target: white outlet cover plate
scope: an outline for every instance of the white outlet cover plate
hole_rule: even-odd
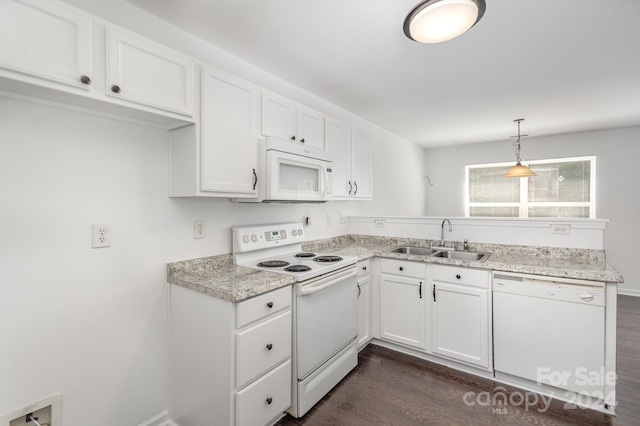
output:
[[[92,227],[92,248],[101,248],[110,247],[111,243],[111,232],[110,225],[106,224],[93,224]]]
[[[194,223],[194,239],[201,239],[205,238],[206,234],[206,222],[203,218],[202,220],[195,220]]]

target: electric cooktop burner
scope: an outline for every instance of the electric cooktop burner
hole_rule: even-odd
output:
[[[319,262],[338,262],[343,260],[343,258],[339,256],[331,255],[322,255],[324,256],[319,256],[314,258],[313,260]]]
[[[293,265],[284,269],[285,271],[292,272],[304,272],[309,271],[313,268],[308,267],[310,266],[302,265]]]
[[[287,266],[291,263],[285,261],[279,260],[271,260],[267,261],[264,261],[259,263],[257,266],[262,267],[274,268]]]
[[[316,256],[315,253],[306,252],[296,253],[295,256],[297,258],[311,258]]]

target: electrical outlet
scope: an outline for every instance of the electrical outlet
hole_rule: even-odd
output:
[[[385,220],[377,219],[375,220],[374,221],[374,226],[378,228],[384,228],[385,226]]]
[[[100,224],[98,225],[92,225],[92,248],[103,248],[110,247],[111,243],[111,236],[110,225],[106,224]]]
[[[332,219],[332,214],[328,213],[330,214],[327,214],[326,222],[327,226],[331,226],[332,225],[333,217]]]
[[[205,238],[206,232],[206,223],[204,219],[200,220],[195,220],[194,223],[194,239],[201,239]]]
[[[346,213],[340,213],[340,224],[346,224],[348,220],[348,217]]]

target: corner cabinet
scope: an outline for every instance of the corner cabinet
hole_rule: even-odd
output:
[[[358,273],[357,281],[358,297],[358,349],[363,349],[372,338],[371,327],[371,296],[370,261],[368,260],[363,260],[357,263]]]
[[[259,96],[256,86],[227,73],[208,67],[202,67],[202,82],[201,119],[199,123],[171,131],[170,152],[170,197],[212,197],[255,198],[257,194],[256,186],[259,179],[263,179],[258,168]]]
[[[262,96],[261,133],[265,136],[296,142],[323,150],[324,148],[324,116],[320,113],[281,96],[267,91],[263,91]]]
[[[192,59],[164,46],[130,32],[110,27],[107,30],[107,82],[106,94],[115,98],[189,116],[194,114],[194,88],[195,63]]]
[[[490,271],[440,265],[434,265],[431,292],[431,344],[433,354],[442,356],[491,371],[491,310],[489,293]]]
[[[380,267],[379,296],[380,338],[385,340],[421,350],[426,350],[426,311],[427,265],[423,263],[388,259],[382,259]]]
[[[334,199],[353,200],[371,200],[373,195],[372,178],[372,144],[373,138],[370,134],[327,116],[325,124],[325,150],[333,154],[334,159],[332,169],[333,195]]]
[[[292,327],[292,288],[286,287],[237,303],[229,302],[172,284],[171,289],[170,317],[171,343],[169,415],[178,424],[205,425],[214,423],[218,425],[255,426],[271,424],[278,420],[291,405],[292,373],[291,357]]]
[[[33,0],[0,0],[0,71],[0,75],[52,87],[57,83],[68,87],[73,87],[87,91],[91,86],[93,77],[92,70],[92,22],[91,17],[72,8],[63,3]]]

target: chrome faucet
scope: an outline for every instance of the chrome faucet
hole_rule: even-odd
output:
[[[441,236],[440,247],[444,247],[444,227],[446,221],[449,225],[449,232],[452,232],[452,226],[450,220],[445,218],[442,222],[441,227]]]

